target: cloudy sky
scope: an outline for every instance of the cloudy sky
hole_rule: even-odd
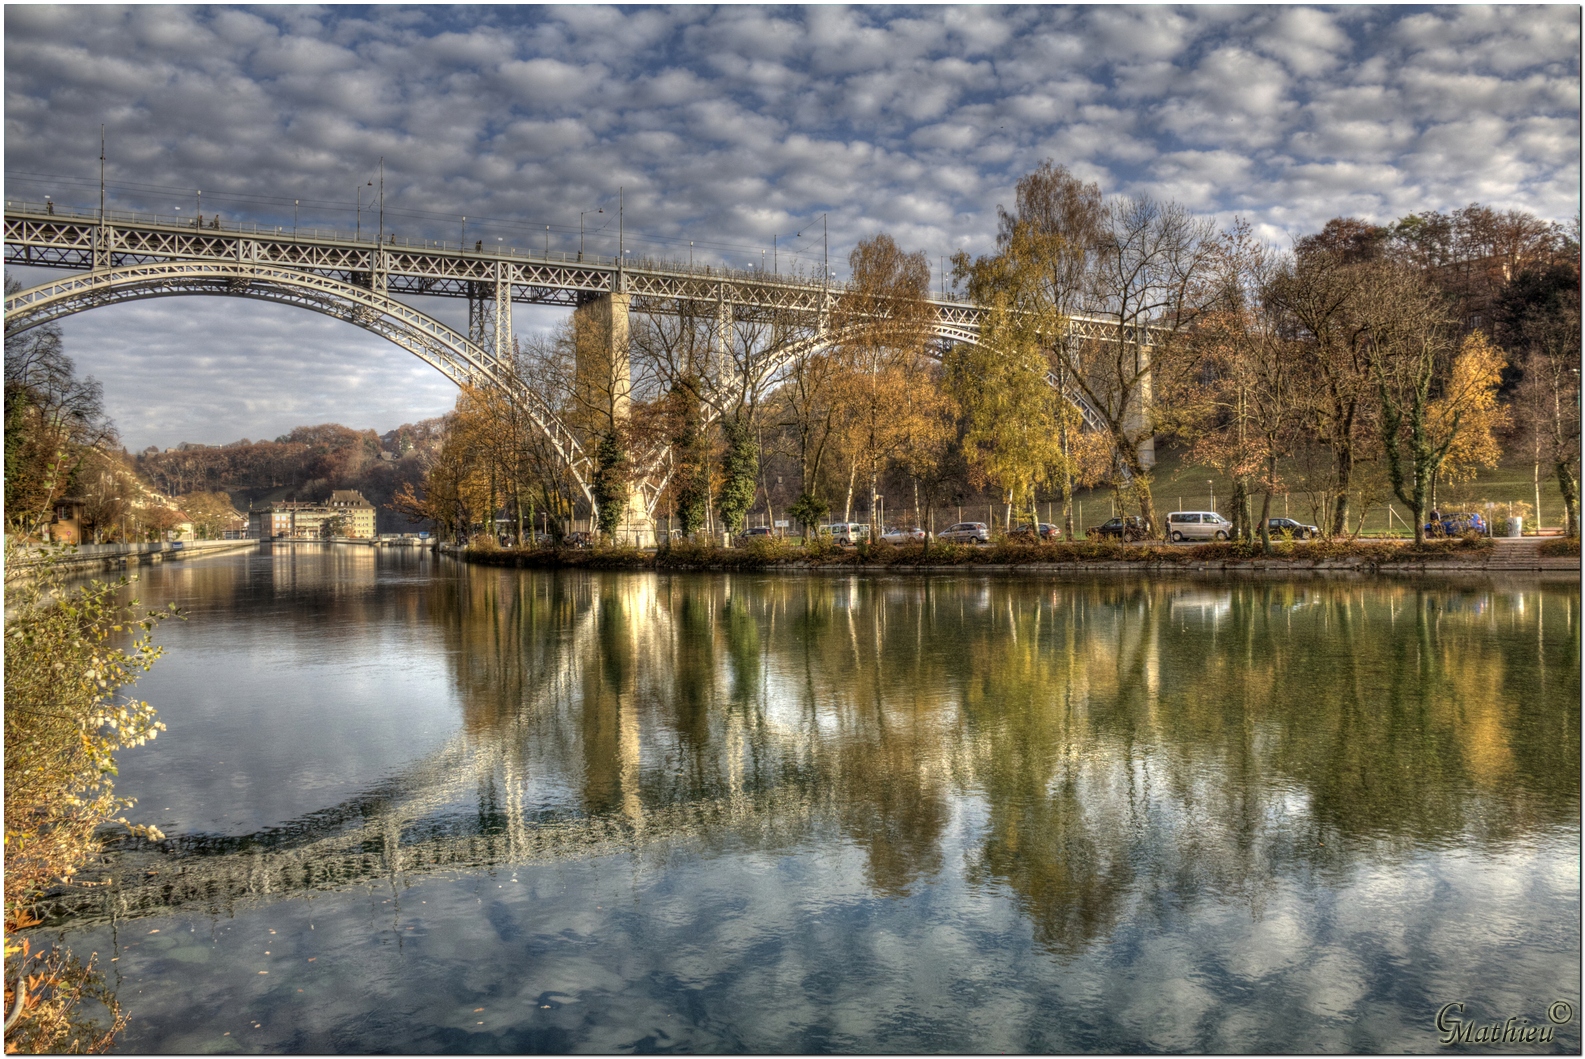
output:
[[[829,214],[832,261],[879,229],[931,257],[989,248],[996,211],[1020,175],[1049,157],[1113,193],[1170,197],[1220,221],[1243,215],[1280,246],[1340,214],[1380,220],[1477,201],[1566,221],[1580,208],[1580,13],[1578,7],[1146,7],[208,8],[5,7],[5,196],[91,205],[96,199],[100,123],[106,126],[111,205],[189,217],[200,188],[205,213],[282,223],[299,199],[301,222],[353,227],[355,192],[384,165],[388,229],[455,240],[466,214],[469,239],[496,237],[519,247],[576,248],[581,210],[596,248],[622,186],[629,245],[653,254],[754,264],[775,242],[783,263],[817,261],[820,215]],[[450,408],[451,385],[416,359],[345,323],[243,300],[174,298],[101,309],[65,321],[69,353],[100,380],[129,447],[273,437],[299,424],[328,421],[382,430]],[[553,310],[519,310],[519,329],[554,325]],[[424,306],[457,323],[457,303]],[[48,274],[15,269],[28,286]]]

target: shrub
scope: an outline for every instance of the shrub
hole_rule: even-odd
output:
[[[1577,559],[1581,557],[1581,537],[1562,537],[1552,538],[1541,542],[1537,552],[1542,556],[1553,557],[1571,557]]]
[[[114,796],[115,753],[154,738],[163,728],[149,704],[118,694],[150,668],[162,652],[150,640],[157,623],[178,611],[136,613],[136,601],[124,605],[115,598],[130,579],[67,588],[52,555],[38,565],[19,566],[17,548],[6,548],[4,775],[5,876],[4,885],[5,951],[8,983],[16,979],[15,958],[27,968],[23,1017],[7,1044],[31,1041],[30,1049],[105,1048],[124,1022],[110,997],[111,1028],[95,1027],[81,1019],[78,1004],[86,997],[106,998],[94,972],[58,949],[35,954],[13,934],[36,923],[34,903],[54,888],[67,883],[102,847],[96,831],[109,822],[149,839],[163,838],[156,828],[130,824],[121,814],[134,803]],[[129,634],[133,639],[127,647],[112,647],[112,642]]]

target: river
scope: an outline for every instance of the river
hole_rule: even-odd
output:
[[[135,591],[145,605],[183,608],[157,635],[167,653],[137,688],[169,727],[153,744],[121,754],[118,788],[169,840],[112,854],[109,887],[66,900],[42,933],[97,956],[132,1021],[121,1046],[133,1052],[934,1051],[1429,1051],[1438,1048],[1437,1018],[1547,1029],[1555,1038],[1495,1050],[1580,1051],[1580,590],[1578,581],[1072,580],[1011,576],[601,574],[476,568],[419,552],[306,546],[147,567]]]

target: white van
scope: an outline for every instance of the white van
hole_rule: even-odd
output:
[[[1232,524],[1215,511],[1194,511],[1190,512],[1171,512],[1167,517],[1168,538],[1175,543],[1190,540],[1227,540],[1231,536]]]
[[[822,527],[822,532],[829,534],[837,544],[844,546],[854,546],[859,540],[869,540],[870,530],[868,524],[848,523],[833,523]]]

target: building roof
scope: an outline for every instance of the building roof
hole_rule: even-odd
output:
[[[332,506],[353,506],[374,507],[358,490],[334,490],[328,502]]]

